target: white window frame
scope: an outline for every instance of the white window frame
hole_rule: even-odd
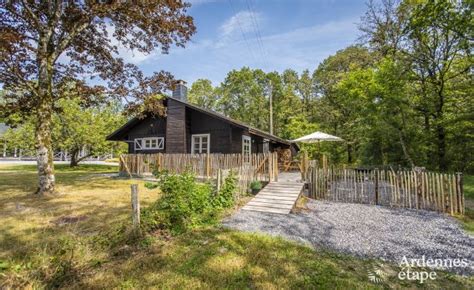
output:
[[[202,154],[203,149],[202,144],[202,139],[203,137],[207,137],[207,153],[210,153],[210,134],[208,133],[206,134],[192,134],[191,137],[191,153],[194,154]],[[195,138],[198,138],[199,140],[199,147],[198,152],[195,152]]]
[[[164,149],[164,137],[147,137],[143,138],[135,138],[134,141],[134,149],[137,150],[160,150]],[[150,145],[152,140],[156,140],[156,146],[151,146],[147,147],[146,145],[146,141],[148,140],[150,141]]]
[[[251,155],[252,147],[252,141],[251,137],[246,135],[242,135],[242,154]],[[245,142],[248,141],[248,152],[246,152],[245,147],[246,146]]]

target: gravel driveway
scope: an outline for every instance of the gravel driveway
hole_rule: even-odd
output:
[[[223,222],[224,226],[244,231],[266,233],[272,235],[278,235],[316,246],[323,247],[362,257],[378,258],[400,263],[405,255],[408,258],[426,258],[439,259],[456,258],[469,260],[470,266],[447,269],[461,274],[473,274],[474,270],[472,264],[474,260],[474,236],[470,236],[461,230],[457,222],[452,218],[434,212],[387,208],[369,205],[341,203],[322,201],[309,201],[308,206],[309,211],[287,215],[245,211],[241,210]]]

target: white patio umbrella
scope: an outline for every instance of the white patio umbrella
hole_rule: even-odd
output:
[[[293,142],[312,143],[318,143],[321,141],[344,141],[342,138],[328,134],[321,132],[318,131],[291,141]]]
[[[293,142],[310,143],[318,143],[317,148],[318,156],[320,156],[320,142],[323,141],[344,141],[342,138],[328,134],[321,132],[317,131],[315,132],[296,139],[291,141]]]

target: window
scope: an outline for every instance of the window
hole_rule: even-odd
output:
[[[191,153],[196,154],[201,154],[210,153],[210,134],[194,134],[196,135],[192,135],[191,149]]]
[[[134,140],[134,144],[135,150],[157,150],[164,149],[164,137],[149,137],[145,138],[137,138]]]
[[[242,136],[242,154],[246,155],[250,155],[251,153],[251,137],[243,135]]]

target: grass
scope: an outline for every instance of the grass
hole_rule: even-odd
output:
[[[473,201],[474,201],[474,175],[464,175],[463,178],[464,188],[465,198],[470,200]]]
[[[0,287],[25,288],[154,288],[231,288],[235,289],[250,288],[268,289],[283,288],[357,288],[361,289],[384,288],[473,288],[472,279],[440,272],[437,280],[423,284],[403,282],[397,279],[398,266],[375,260],[366,260],[319,249],[314,250],[303,245],[277,238],[228,230],[216,226],[198,229],[182,235],[173,237],[160,235],[147,237],[130,244],[119,243],[113,246],[107,246],[117,235],[126,235],[116,229],[130,220],[130,180],[111,178],[103,175],[116,171],[116,167],[110,166],[81,166],[75,169],[64,166],[56,166],[59,196],[49,198],[38,198],[30,194],[35,190],[36,176],[34,166],[0,166],[0,265]],[[144,189],[142,182],[138,182],[141,204],[145,206],[158,198],[157,190]],[[377,268],[382,269],[388,276],[379,284],[371,284],[368,279],[368,272]],[[80,217],[79,222],[61,225],[56,222],[67,217]]]
[[[463,186],[465,198],[465,215],[458,217],[462,224],[464,229],[469,233],[474,234],[474,175],[463,175]]]

